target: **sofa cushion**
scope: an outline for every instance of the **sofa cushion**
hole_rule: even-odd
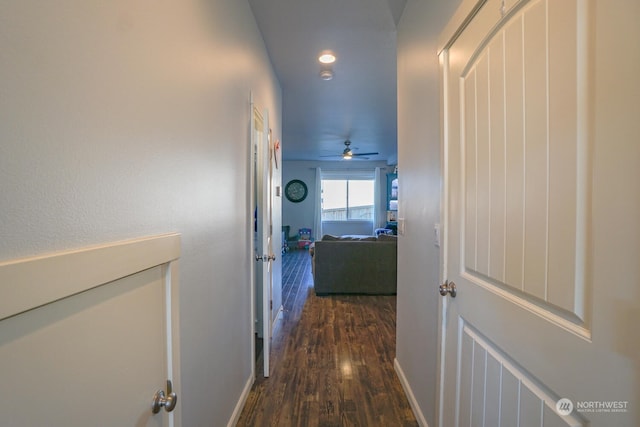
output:
[[[380,241],[390,241],[397,242],[397,236],[395,235],[381,234],[377,236],[377,240]]]
[[[350,235],[336,236],[327,234],[322,237],[322,241],[376,241],[376,236],[360,235]]]
[[[338,240],[341,238],[338,236],[328,234],[324,234],[326,235],[323,235],[321,240],[324,241],[333,241]]]

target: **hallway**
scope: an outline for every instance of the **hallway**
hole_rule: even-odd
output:
[[[414,426],[418,425],[394,371],[396,302],[396,296],[341,296],[315,297],[309,255],[307,250],[294,250],[283,256],[283,295],[284,317],[273,339],[271,354],[271,378],[265,379],[259,375],[250,393],[237,426]],[[261,373],[262,358],[256,371]]]

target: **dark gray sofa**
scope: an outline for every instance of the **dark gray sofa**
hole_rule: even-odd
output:
[[[397,288],[397,237],[388,235],[374,236],[346,236],[338,237],[325,235],[320,241],[316,241],[310,251],[312,258],[312,266],[314,278],[314,289],[317,295],[338,294],[370,294],[385,295],[396,294]]]

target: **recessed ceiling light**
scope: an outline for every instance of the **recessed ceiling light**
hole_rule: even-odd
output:
[[[323,52],[319,57],[318,59],[321,63],[326,64],[330,64],[335,62],[336,61],[336,57],[330,52]]]

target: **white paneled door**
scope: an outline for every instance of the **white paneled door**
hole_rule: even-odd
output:
[[[446,244],[443,249],[444,279],[455,284],[457,293],[443,296],[443,321],[440,426],[640,426],[637,406],[640,401],[637,326],[630,320],[638,316],[637,225],[616,222],[615,206],[607,206],[606,189],[632,188],[627,208],[638,211],[638,172],[632,182],[605,171],[638,156],[637,142],[628,141],[633,123],[621,123],[615,144],[598,135],[598,126],[607,127],[606,113],[593,102],[605,78],[597,66],[596,43],[612,27],[600,22],[597,2],[586,0],[485,1],[462,4],[471,11],[451,35],[440,54],[443,85]],[[631,232],[633,237],[612,246],[600,237],[605,229],[613,236]],[[604,247],[613,247],[623,257],[614,266],[602,252]],[[602,278],[620,276],[628,279],[614,284]],[[636,263],[621,262],[630,252],[635,253]],[[620,111],[629,107],[621,98]],[[610,6],[621,7],[629,1]]]
[[[49,426],[56,427],[116,426],[157,427],[180,426],[181,397],[178,370],[178,306],[177,302],[178,260],[180,253],[180,236],[173,234],[152,237],[0,263],[0,373],[0,425],[15,427]],[[164,398],[158,393],[156,411],[152,411],[152,403],[158,391],[164,392]],[[171,391],[167,389],[167,379],[172,383]]]

